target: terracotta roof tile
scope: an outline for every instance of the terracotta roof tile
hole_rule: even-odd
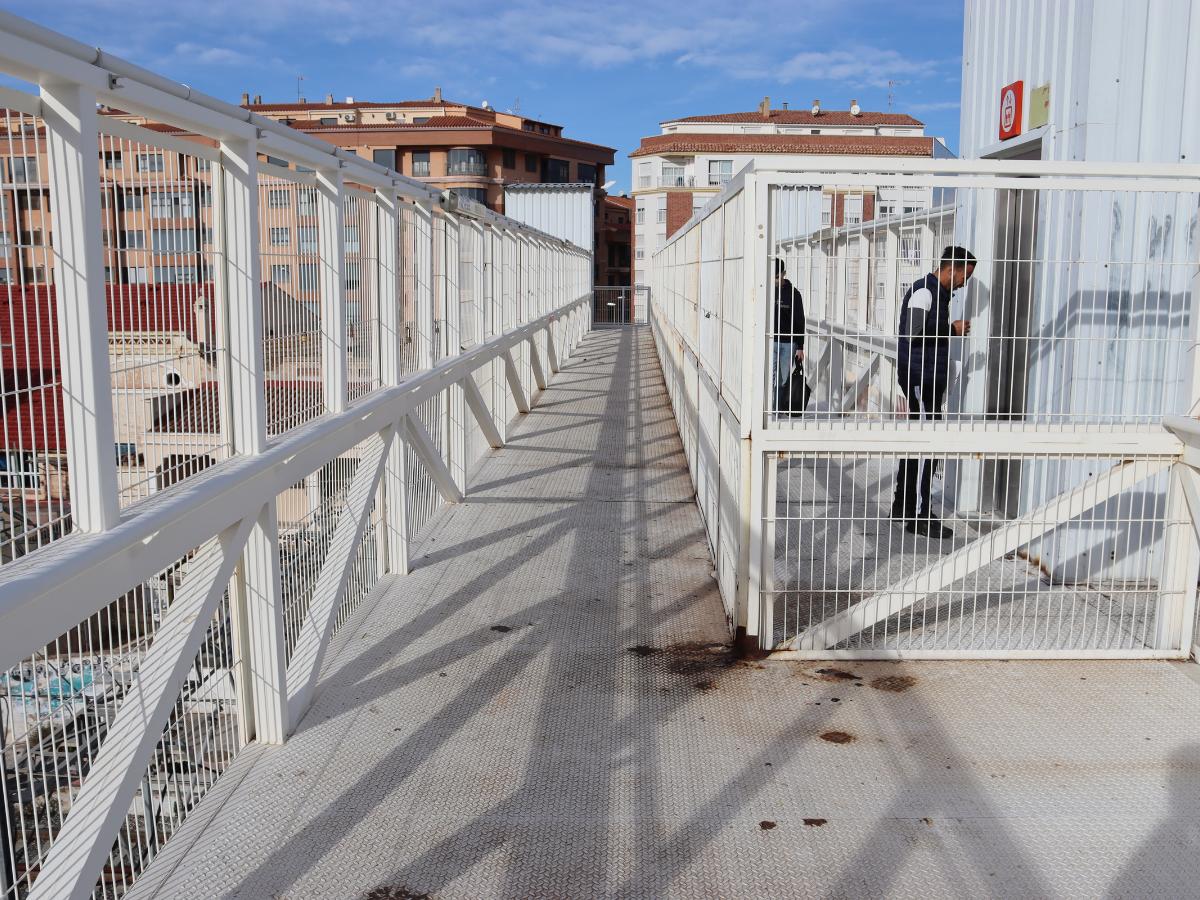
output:
[[[696,116],[664,120],[661,124],[684,123],[727,123],[819,125],[858,125],[866,127],[878,125],[923,126],[924,123],[907,114],[863,111],[856,117],[847,110],[824,110],[816,117],[808,110],[785,110],[773,109],[766,120],[759,111],[738,112]]]
[[[641,145],[629,156],[636,157],[650,155],[676,153],[783,153],[821,155],[887,155],[928,157],[933,155],[933,138],[920,136],[832,135],[669,134],[643,138]]]

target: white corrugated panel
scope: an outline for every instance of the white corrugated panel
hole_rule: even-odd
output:
[[[595,208],[594,189],[590,184],[510,184],[505,187],[505,214],[511,218],[572,243],[590,252],[594,249]]]
[[[1024,92],[1022,136],[1028,137],[1032,90],[1050,84],[1049,123],[1041,137],[1041,158],[1049,160],[1132,161],[1155,162],[1195,161],[1200,153],[1200,118],[1193,114],[1200,103],[1200,5],[1188,0],[1056,0],[969,0],[965,9],[960,154],[965,158],[986,156],[1022,143],[1021,136],[1001,143],[999,133],[1001,88],[1022,80]]]

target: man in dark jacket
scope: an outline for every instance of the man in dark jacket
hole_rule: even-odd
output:
[[[953,246],[944,250],[937,270],[913,284],[902,300],[899,327],[897,375],[907,401],[909,419],[927,421],[940,419],[942,405],[949,380],[950,340],[952,336],[963,336],[969,333],[970,324],[967,320],[950,321],[950,304],[952,292],[963,286],[974,272],[976,258],[964,248]],[[952,536],[952,532],[933,515],[930,506],[930,487],[938,460],[902,459],[899,464],[891,517],[904,521],[907,532],[941,540]]]
[[[802,369],[806,323],[802,295],[787,278],[783,259],[775,260],[775,306],[772,327],[773,340],[772,381],[774,389],[774,409],[781,413],[803,413],[808,393]],[[791,380],[794,374],[800,381],[794,385]]]

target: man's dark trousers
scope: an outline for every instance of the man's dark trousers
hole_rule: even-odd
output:
[[[930,504],[931,481],[937,466],[937,459],[904,458],[900,460],[892,508],[892,517],[910,521],[931,515]],[[941,419],[941,408],[948,382],[934,378],[934,373],[923,373],[918,370],[912,373],[902,386],[907,402],[909,420],[935,421]]]

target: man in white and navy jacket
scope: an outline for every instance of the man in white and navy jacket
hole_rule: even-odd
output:
[[[899,320],[897,375],[907,401],[909,419],[927,421],[941,418],[941,409],[949,381],[950,339],[968,334],[971,326],[967,320],[951,321],[950,306],[952,292],[963,286],[973,273],[976,263],[974,255],[962,247],[952,246],[944,250],[937,270],[914,283],[903,298]],[[901,459],[892,507],[892,517],[905,523],[906,531],[938,540],[952,537],[952,532],[933,515],[930,506],[930,486],[937,460]]]

